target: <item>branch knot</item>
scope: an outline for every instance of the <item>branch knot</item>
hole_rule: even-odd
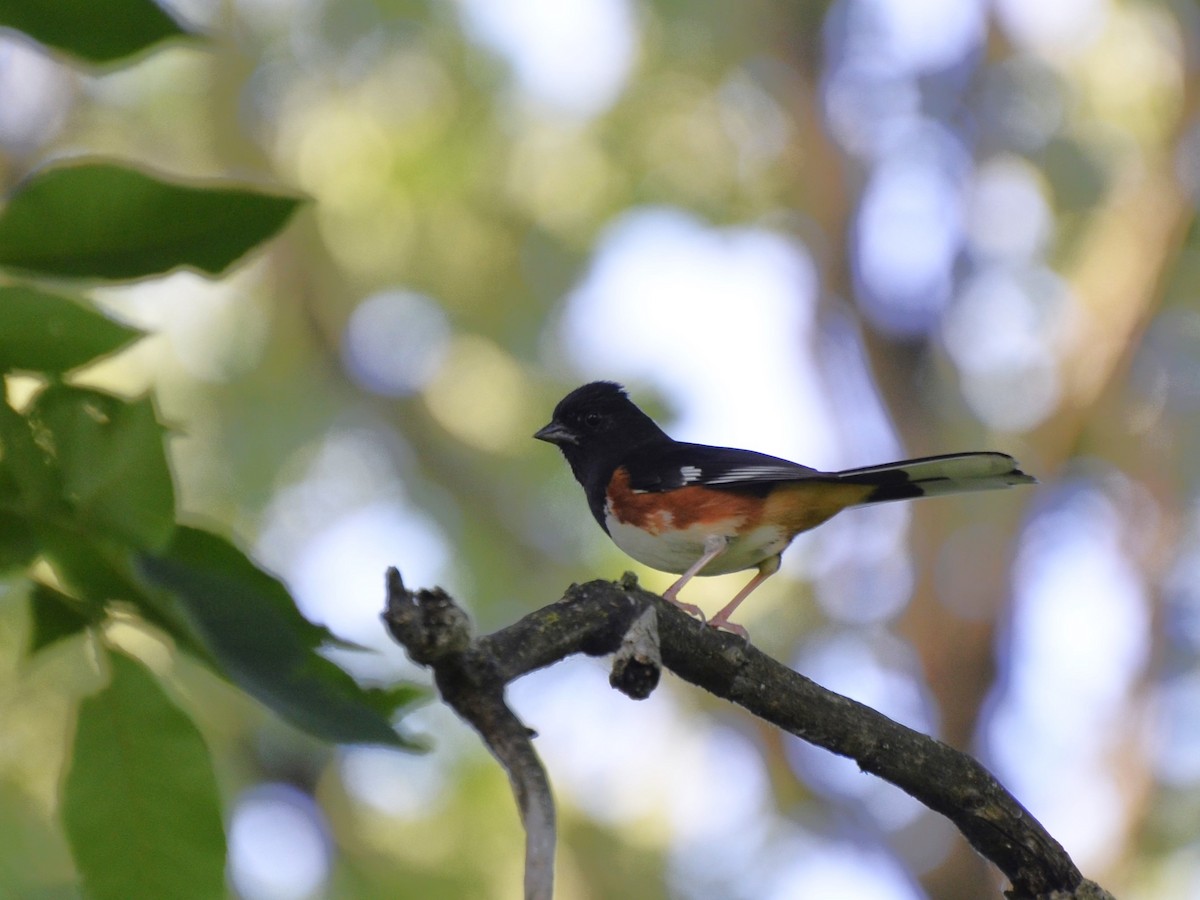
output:
[[[633,699],[639,700],[646,699],[658,684],[661,674],[662,662],[659,641],[657,609],[649,604],[645,609],[630,625],[614,658],[610,678],[610,685]]]
[[[468,616],[441,587],[411,592],[407,590],[397,569],[392,567],[387,570],[387,605],[383,618],[391,634],[406,650],[410,658],[417,664],[430,665],[451,655],[464,653],[470,644],[472,635]]]

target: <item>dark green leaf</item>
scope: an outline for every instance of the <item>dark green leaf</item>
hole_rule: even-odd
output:
[[[433,696],[431,689],[425,686],[409,683],[403,683],[394,687],[384,688],[372,687],[364,689],[364,698],[379,714],[390,720],[394,720],[411,708],[428,702]],[[432,748],[431,741],[426,736],[409,734],[405,730],[401,721],[399,733],[401,741],[411,750],[427,752]]]
[[[423,703],[429,700],[431,696],[429,689],[419,685],[405,683],[392,687],[383,688],[375,687],[364,689],[364,697],[370,705],[383,715],[391,717],[396,715],[408,707]]]
[[[81,301],[23,286],[0,286],[0,370],[12,369],[59,373],[78,367],[119,349],[143,334],[140,330],[113,321]]]
[[[23,31],[41,43],[92,63],[106,63],[134,54],[164,39],[188,34],[158,6],[149,0],[34,0],[0,0],[0,25]]]
[[[57,477],[47,453],[38,445],[30,420],[9,406],[0,391],[0,463],[0,493],[4,502],[18,505],[29,511],[45,511],[54,509],[58,505],[60,492]]]
[[[282,624],[301,648],[313,650],[336,642],[327,629],[308,620],[300,613],[287,589],[278,579],[261,569],[244,553],[228,540],[205,530],[183,526],[164,555],[172,560],[194,570],[235,585],[258,606],[262,606],[275,622]]]
[[[45,429],[61,474],[63,494],[84,523],[140,547],[160,547],[166,544],[174,527],[174,492],[164,446],[164,433],[149,398],[131,402],[99,391],[56,385],[45,389],[35,400],[33,413],[38,423]]]
[[[215,669],[215,662],[198,640],[185,616],[174,600],[158,591],[148,589],[132,576],[128,546],[57,523],[43,521],[37,524],[36,533],[40,548],[52,565],[57,576],[72,593],[87,604],[101,610],[111,601],[122,602],[132,605],[143,619],[159,628],[198,659]]]
[[[226,671],[230,679],[297,727],[323,739],[343,743],[405,744],[363,689],[345,672],[316,652],[317,641],[326,632],[302,618],[281,583],[263,572],[227,541],[201,530],[180,527],[166,552],[140,556],[140,567],[149,581],[174,593],[188,613],[194,627]]]
[[[0,509],[0,574],[12,569],[22,568],[30,563],[38,552],[38,542],[29,522],[17,513]]]
[[[232,185],[187,185],[165,182],[143,172],[113,164],[92,162],[59,165],[43,170],[21,185],[0,214],[0,265],[57,276],[126,279],[150,276],[186,265],[216,275],[279,230],[300,202],[297,198],[263,193]]]
[[[76,596],[100,606],[110,601],[130,600],[143,589],[129,575],[114,549],[99,536],[83,532],[75,525],[41,521],[36,524],[36,535],[40,548],[52,565],[58,578]]]
[[[37,582],[30,594],[30,599],[33,627],[29,650],[33,654],[62,639],[78,634],[102,618],[102,608],[89,606],[45,584]]]
[[[225,843],[216,781],[205,742],[190,718],[172,702],[156,681],[141,665],[118,653],[108,654],[113,678],[107,688],[81,703],[70,769],[63,789],[62,816],[67,836],[89,897],[99,900],[210,898],[224,896]]]

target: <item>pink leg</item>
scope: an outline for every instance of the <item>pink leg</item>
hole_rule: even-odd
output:
[[[705,622],[704,612],[697,606],[680,601],[676,598],[682,587],[704,567],[709,562],[725,550],[728,542],[723,535],[712,535],[706,539],[702,556],[680,576],[680,578],[665,591],[662,596],[666,600],[681,608],[690,615],[698,616],[701,622]]]
[[[750,594],[769,577],[777,572],[780,566],[781,557],[777,555],[764,561],[759,565],[758,572],[744,588],[736,594],[734,598],[708,623],[711,627],[728,631],[740,635],[749,643],[749,636],[747,630],[742,626],[729,621],[729,617]]]

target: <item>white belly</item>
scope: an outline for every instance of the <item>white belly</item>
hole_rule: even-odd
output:
[[[687,529],[672,531],[666,528],[660,534],[652,534],[640,528],[620,522],[610,512],[606,517],[606,525],[611,538],[621,550],[639,562],[661,571],[678,574],[683,573],[704,554],[705,538],[714,533],[724,534],[730,541],[725,551],[711,561],[698,574],[707,576],[725,574],[754,567],[764,560],[781,552],[791,541],[782,530],[773,526],[762,526],[741,537],[736,536],[737,520],[731,520],[727,523],[695,525]]]

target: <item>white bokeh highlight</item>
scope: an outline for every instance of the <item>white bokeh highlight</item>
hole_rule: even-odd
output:
[[[449,546],[437,523],[412,502],[405,491],[394,461],[398,440],[377,428],[337,426],[313,445],[303,448],[283,467],[295,476],[280,485],[264,513],[256,549],[256,558],[283,577],[304,616],[327,627],[337,636],[374,650],[369,654],[332,651],[328,654],[359,677],[390,680],[412,676],[413,668],[379,623],[384,597],[383,574],[388,566],[397,566],[412,584],[454,584],[448,576]]]
[[[996,261],[1016,264],[1029,262],[1042,256],[1048,248],[1055,225],[1053,214],[1046,197],[1041,175],[1032,164],[1016,156],[1002,155],[982,162],[976,171],[967,196],[966,236],[973,253],[983,261]]]
[[[614,102],[628,80],[638,55],[639,33],[633,7],[628,0],[458,0],[466,29],[475,39],[503,56],[512,68],[518,89],[525,97],[552,112],[587,118],[604,111]]]
[[[997,20],[1013,42],[1019,47],[1051,57],[1073,55],[1088,49],[1101,35],[1111,12],[1111,0],[1056,0],[1050,3],[1043,0],[992,0]]]
[[[820,898],[824,900],[924,900],[926,894],[885,847],[866,847],[831,839],[799,834],[791,841],[780,844],[774,866],[769,871],[764,890],[755,896],[756,900],[794,900],[798,898]]]
[[[321,895],[331,867],[331,846],[326,832],[323,812],[310,796],[288,785],[274,783],[259,785],[242,793],[236,802],[228,832],[228,877],[241,900],[317,900]]]
[[[963,208],[961,187],[950,157],[962,153],[953,140],[929,128],[910,143],[908,151],[887,156],[874,169],[864,191],[854,229],[856,273],[865,311],[877,325],[896,335],[916,335],[927,331],[936,321],[951,297],[953,269],[962,244]]]
[[[101,306],[116,312],[118,316],[152,333],[168,348],[173,362],[188,375],[203,382],[224,383],[252,371],[260,362],[266,349],[271,323],[266,305],[257,301],[261,269],[252,262],[218,281],[187,271],[176,271],[154,279],[134,283],[93,288],[91,295]]]
[[[1131,798],[1124,793],[1134,787],[1113,778],[1113,757],[1130,734],[1133,692],[1147,665],[1150,642],[1150,612],[1145,585],[1123,544],[1124,512],[1094,484],[1082,480],[1065,484],[1025,528],[1018,553],[1008,652],[1001,655],[1008,670],[983,733],[998,777],[1064,845],[1081,867],[1102,866],[1116,852],[1128,817],[1122,808]]]
[[[647,700],[634,704],[610,688],[606,671],[595,661],[576,655],[550,669],[533,673],[509,686],[508,700],[521,719],[539,730],[538,751],[555,780],[556,791],[595,820],[636,834],[637,828],[669,828],[672,863],[682,880],[705,880],[723,871],[746,872],[758,865],[773,817],[771,792],[761,755],[743,734],[696,716],[681,706],[668,685],[663,685]]]
[[[382,574],[389,565],[399,565],[412,584],[436,584],[450,553],[435,524],[428,517],[397,503],[375,503],[351,510],[330,522],[303,545],[288,575],[298,606],[307,617],[328,626],[335,634],[361,644],[389,649],[392,643],[379,624],[383,598]]]
[[[353,311],[345,328],[342,347],[346,369],[359,385],[374,393],[390,396],[405,396],[421,390],[432,377],[445,356],[451,333],[448,317],[435,301],[419,293],[401,289],[391,289],[368,296]]]
[[[438,752],[419,754],[375,746],[349,746],[339,752],[338,767],[342,783],[353,798],[380,814],[413,820],[425,819],[437,813],[449,795],[452,775],[449,771],[452,755],[444,752],[444,742],[439,740]],[[412,716],[405,716],[405,724],[409,727]]]
[[[571,357],[587,376],[649,383],[664,393],[679,413],[671,428],[675,438],[727,445],[734,443],[820,467],[833,467],[840,455],[829,407],[810,351],[815,329],[816,273],[803,246],[775,232],[755,227],[711,228],[684,211],[658,207],[633,210],[620,218],[603,234],[589,272],[568,298],[561,332]]]
[[[879,18],[881,42],[900,69],[919,74],[947,68],[956,64],[966,56],[981,50],[986,30],[985,8],[982,0],[851,0],[859,5],[872,8]]]
[[[999,431],[1022,432],[1037,426],[1057,409],[1062,392],[1058,358],[1063,347],[1071,340],[1077,320],[1077,304],[1066,282],[1048,268],[1039,265],[1027,268],[993,265],[977,269],[964,283],[959,294],[942,319],[941,335],[945,349],[959,370],[964,397],[979,418]]]
[[[0,96],[5,100],[0,105],[0,147],[19,153],[28,153],[55,136],[64,124],[72,95],[72,78],[67,68],[57,64],[45,53],[38,50],[29,42],[0,33]]]

